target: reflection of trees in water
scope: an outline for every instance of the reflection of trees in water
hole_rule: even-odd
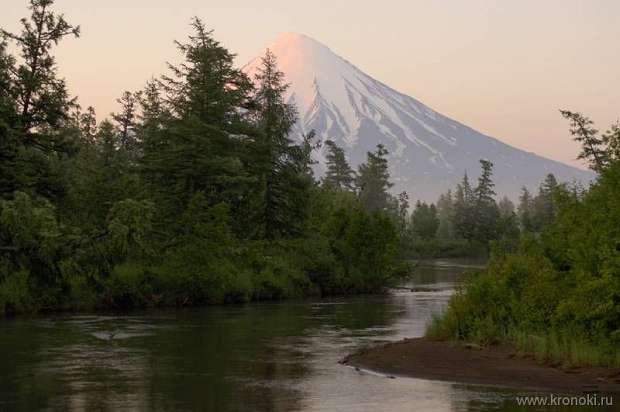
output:
[[[0,390],[0,410],[6,405],[9,410],[32,410],[46,408],[69,410],[146,409],[167,409],[176,410],[186,408],[244,410],[254,407],[263,410],[292,410],[300,408],[303,395],[296,384],[312,373],[310,362],[320,349],[314,342],[324,330],[335,331],[334,343],[340,335],[355,335],[357,330],[389,326],[398,314],[391,307],[391,300],[384,296],[361,296],[315,302],[287,302],[215,307],[183,311],[152,312],[144,317],[115,317],[95,316],[59,317],[51,320],[29,319],[2,323],[0,374],[3,380]]]
[[[8,409],[9,404],[13,410],[13,405],[22,410],[34,410],[46,406],[49,393],[43,387],[39,392],[39,386],[44,383],[41,378],[34,373],[32,369],[33,360],[43,343],[39,328],[33,326],[33,320],[25,318],[12,320],[0,320],[0,410]]]
[[[454,262],[446,260],[443,265],[435,266],[430,263],[422,263],[415,267],[411,280],[412,285],[431,285],[439,283],[443,283],[452,284],[458,281],[462,273],[468,270],[475,270],[472,268],[465,268],[466,265],[458,261]]]

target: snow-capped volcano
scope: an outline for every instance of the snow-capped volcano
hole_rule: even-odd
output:
[[[306,133],[314,129],[321,140],[331,139],[344,148],[352,165],[356,166],[365,160],[366,152],[374,150],[378,143],[384,144],[390,153],[391,176],[395,184],[394,191],[406,190],[412,198],[434,201],[439,194],[453,188],[466,171],[473,179],[479,175],[479,159],[490,159],[494,164],[494,178],[497,193],[515,198],[523,185],[534,190],[548,173],[553,173],[561,181],[577,180],[585,183],[592,179],[593,174],[510,146],[438,113],[413,98],[398,92],[369,76],[319,42],[301,34],[284,33],[268,47],[277,58],[279,68],[290,85],[287,100],[296,105],[299,113],[296,134]],[[261,62],[261,55],[246,65],[243,70],[253,78]],[[323,167],[324,153],[318,153],[319,168]]]

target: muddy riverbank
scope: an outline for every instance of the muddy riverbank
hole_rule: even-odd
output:
[[[540,364],[530,357],[518,355],[510,346],[494,346],[487,348],[451,342],[433,341],[423,338],[415,338],[361,350],[346,357],[342,363],[361,369],[367,369],[395,376],[405,376],[433,380],[505,387],[528,390],[576,393],[596,392],[605,393],[620,393],[620,369],[596,367],[588,368],[563,368]]]

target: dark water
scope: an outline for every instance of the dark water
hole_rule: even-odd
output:
[[[520,409],[515,402],[516,392],[407,378],[389,379],[379,374],[358,371],[336,363],[345,355],[363,346],[421,335],[431,315],[443,309],[464,267],[453,266],[453,262],[437,262],[432,266],[420,267],[411,283],[417,292],[398,290],[387,296],[365,296],[294,302],[270,303],[137,313],[126,316],[85,315],[24,318],[0,321],[0,411],[63,410],[70,411],[127,410],[304,411],[455,411],[586,410],[565,408]]]

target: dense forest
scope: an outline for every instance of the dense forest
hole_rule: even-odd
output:
[[[251,79],[233,65],[234,57],[197,18],[192,21],[193,34],[185,41],[176,43],[184,62],[169,66],[169,73],[147,82],[144,90],[124,93],[118,100],[118,111],[98,122],[94,107],[81,108],[59,75],[53,52],[57,43],[79,35],[80,29],[52,10],[52,0],[31,0],[31,17],[23,19],[21,33],[2,32],[0,51],[0,312],[169,305],[179,306],[332,293],[354,293],[380,290],[407,269],[398,263],[400,236],[398,225],[404,205],[388,193],[390,185],[386,150],[380,145],[354,173],[340,148],[328,140],[328,172],[319,182],[312,173],[312,152],[319,144],[312,133],[299,138],[291,133],[297,111],[282,100],[287,88],[273,55],[266,53],[258,77]]]
[[[522,233],[539,232],[553,220],[557,206],[553,194],[560,185],[553,174],[549,174],[541,183],[536,195],[531,194],[527,188],[523,186],[517,207],[506,195],[497,202],[492,175],[493,164],[487,160],[481,160],[481,173],[476,185],[472,186],[466,173],[456,188],[441,195],[435,204],[416,201],[407,228],[406,255],[420,258],[447,257],[487,257],[490,249],[515,250]],[[562,186],[574,191],[583,191],[578,182]]]
[[[620,124],[615,124],[605,133],[598,133],[591,120],[578,113],[562,111],[562,115],[570,121],[571,133],[583,146],[580,155],[599,176],[587,191],[560,185],[547,178],[538,196],[533,200],[527,191],[522,194],[519,210],[523,232],[514,250],[495,249],[487,269],[471,274],[463,289],[453,297],[446,312],[432,323],[427,332],[430,337],[474,341],[484,344],[509,342],[525,353],[534,353],[539,360],[566,365],[620,365],[620,245]],[[542,195],[551,197],[550,207],[535,207]]]

